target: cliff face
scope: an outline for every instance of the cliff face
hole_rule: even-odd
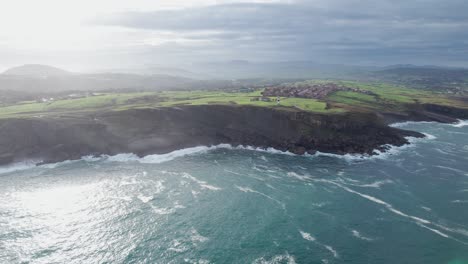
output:
[[[131,110],[101,113],[91,116],[38,119],[12,119],[0,121],[0,164],[4,164],[27,159],[38,159],[47,162],[53,162],[80,158],[86,155],[133,153],[141,156],[150,154],[165,153],[182,148],[227,143],[234,145],[249,145],[259,147],[272,147],[282,150],[288,150],[298,154],[318,151],[336,153],[370,153],[384,144],[401,145],[407,143],[405,136],[422,136],[421,134],[389,127],[377,115],[368,113],[353,113],[329,115],[295,111],[276,110],[268,108],[241,106],[223,106],[207,105],[152,109]]]
[[[405,112],[391,113],[380,113],[388,123],[407,121],[429,121],[447,123],[451,123],[456,122],[460,119],[468,119],[468,109],[434,104],[413,104],[407,105],[407,109]]]

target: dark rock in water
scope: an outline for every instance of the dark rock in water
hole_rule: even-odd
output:
[[[204,145],[214,145],[224,143],[235,145],[247,145],[264,148],[270,147],[299,154],[310,153],[317,151],[341,154],[350,153],[363,153],[372,154],[375,149],[387,143],[398,146],[408,143],[405,136],[424,136],[419,133],[388,127],[382,118],[372,113],[322,114],[291,110],[287,111],[261,107],[245,106],[234,106],[204,105],[167,108],[126,110],[105,112],[88,116],[36,119],[12,119],[0,120],[0,163],[4,164],[27,159],[38,159],[48,162],[56,162],[71,159],[78,159],[86,155],[133,153],[140,155],[167,153],[179,149]]]

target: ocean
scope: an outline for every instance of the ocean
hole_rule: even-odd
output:
[[[273,150],[221,146],[189,148],[164,155],[153,155],[141,158],[131,154],[98,157],[85,157],[81,160],[38,166],[28,162],[0,168],[0,263],[269,263],[391,263],[460,264],[468,262],[468,122],[463,121],[456,125],[432,123],[402,123],[395,126],[426,133],[426,139],[411,139],[411,145],[392,148],[389,152],[370,157],[348,155],[339,156],[320,153],[313,156],[298,156]]]

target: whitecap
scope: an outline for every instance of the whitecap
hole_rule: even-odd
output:
[[[337,251],[332,247],[328,245],[324,245],[324,246],[327,250],[331,252],[334,257],[335,258],[339,258],[339,255]]]
[[[27,170],[36,167],[38,163],[38,161],[26,161],[22,162],[16,163],[6,166],[4,166],[0,167],[0,174],[4,174],[13,172]]]
[[[206,189],[214,191],[218,191],[223,189],[221,188],[216,186],[210,185],[207,182],[203,181],[202,181],[191,175],[187,173],[183,173],[183,177],[191,180],[197,183],[201,188],[202,189]]]
[[[273,256],[270,260],[264,258],[266,257],[262,257],[257,259],[253,261],[253,264],[279,264],[283,263],[292,264],[296,264],[295,258],[287,253],[286,254]]]
[[[181,242],[178,240],[176,239],[171,242],[171,246],[168,249],[168,251],[178,252],[179,253],[187,251],[189,248]]]
[[[289,177],[295,178],[299,180],[304,181],[310,180],[311,177],[306,175],[300,175],[294,172],[288,172],[287,175]]]
[[[434,166],[441,169],[447,170],[458,173],[464,175],[466,175],[466,172],[461,170],[449,167],[437,165],[438,166]]]
[[[438,230],[431,228],[427,227],[428,224],[437,225],[428,220],[415,216],[404,213],[401,211],[395,208],[390,204],[384,201],[372,196],[355,191],[343,185],[333,181],[326,180],[320,179],[318,179],[314,181],[329,183],[339,187],[349,192],[357,195],[375,203],[382,205],[390,211],[394,213],[395,214],[414,220],[415,223],[429,230],[433,231],[433,232],[446,238],[452,238],[445,234],[443,233]]]
[[[197,198],[200,193],[201,192],[198,192],[194,190],[191,191],[191,192],[194,198]]]
[[[373,239],[367,237],[362,235],[359,231],[355,230],[352,230],[352,235],[355,237],[365,241],[373,241]]]
[[[194,242],[194,244],[206,242],[210,239],[209,238],[201,235],[199,233],[195,228],[192,228],[190,232],[191,232],[191,234],[190,238],[193,244]]]
[[[468,203],[468,200],[454,200],[452,201],[450,202],[452,203]]]
[[[339,258],[339,255],[337,251],[332,247],[328,245],[318,242],[316,238],[314,237],[309,233],[299,230],[299,231],[301,235],[305,240],[313,242],[320,246],[324,247],[326,249],[332,254],[334,258]]]
[[[139,199],[144,203],[147,203],[153,199],[153,196],[149,196],[139,195],[138,198]]]
[[[210,262],[209,260],[203,259],[197,259],[195,260],[186,258],[185,257],[184,262],[192,264],[209,264]]]
[[[390,127],[399,128],[404,127],[409,125],[426,124],[439,124],[438,122],[432,121],[404,121],[406,122],[401,122],[393,123],[389,125]]]
[[[422,206],[420,207],[425,210],[430,212],[431,210],[432,212],[432,209],[428,207]]]
[[[177,209],[185,209],[186,207],[185,206],[180,204],[179,201],[176,201],[174,204],[174,208]]]
[[[175,212],[175,209],[173,208],[163,208],[152,206],[153,209],[156,214],[163,215],[167,215],[171,214]]]
[[[260,195],[275,202],[280,205],[282,209],[285,209],[285,204],[274,198],[261,192],[254,190],[248,187],[244,187],[238,186],[236,185],[235,187],[239,190],[246,193],[252,193]]]
[[[427,140],[432,140],[437,139],[437,137],[431,134],[427,133],[421,133],[425,135]]]
[[[302,237],[306,240],[311,241],[316,241],[316,240],[311,234],[300,230],[300,233]]]
[[[134,161],[138,161],[139,159],[140,158],[136,155],[131,153],[121,153],[123,154],[112,155],[114,156],[103,155],[102,157],[111,162],[123,162]]]
[[[460,121],[456,124],[451,125],[454,127],[460,128],[463,127],[468,126],[468,120],[458,120]]]
[[[344,184],[358,187],[371,188],[375,188],[379,189],[382,186],[388,184],[393,184],[394,182],[390,180],[381,180],[371,183],[367,184],[363,184],[347,183],[343,182]]]

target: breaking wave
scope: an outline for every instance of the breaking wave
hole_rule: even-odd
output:
[[[339,255],[337,251],[332,247],[328,245],[323,244],[317,241],[317,239],[310,234],[301,230],[299,230],[299,231],[301,235],[305,240],[313,242],[320,246],[324,247],[327,250],[332,254],[334,258],[339,258]]]
[[[115,155],[85,156],[78,160],[66,160],[58,163],[42,164],[42,161],[25,161],[0,168],[0,174],[2,174],[39,167],[51,169],[76,162],[83,161],[88,163],[101,161],[110,162],[138,162],[144,164],[159,164],[183,157],[200,154],[204,154],[218,149],[239,150],[247,150],[279,155],[296,156],[300,156],[312,158],[317,157],[329,157],[341,159],[349,162],[366,160],[383,159],[399,154],[403,150],[408,148],[419,142],[435,139],[437,137],[423,132],[427,137],[421,138],[406,137],[410,144],[400,146],[384,145],[388,149],[384,151],[374,150],[374,155],[362,154],[345,154],[343,155],[330,153],[318,152],[312,155],[310,154],[298,155],[288,151],[284,151],[273,148],[263,148],[243,145],[235,146],[228,144],[222,144],[210,146],[199,146],[177,150],[164,154],[155,154],[142,157],[132,153],[123,153]],[[393,124],[392,126],[398,127],[398,124]],[[408,122],[399,124],[405,124],[410,122]]]
[[[36,167],[38,163],[37,161],[24,161],[26,162],[21,162],[12,164],[7,166],[1,167],[0,168],[0,175],[9,173],[14,172],[26,170]]]
[[[259,258],[253,261],[253,264],[278,264],[283,263],[292,264],[296,264],[295,258],[287,253],[283,255],[278,255],[274,256],[270,259],[269,260],[264,257]]]
[[[459,123],[451,125],[454,127],[460,128],[463,127],[468,126],[468,120],[459,120]]]

